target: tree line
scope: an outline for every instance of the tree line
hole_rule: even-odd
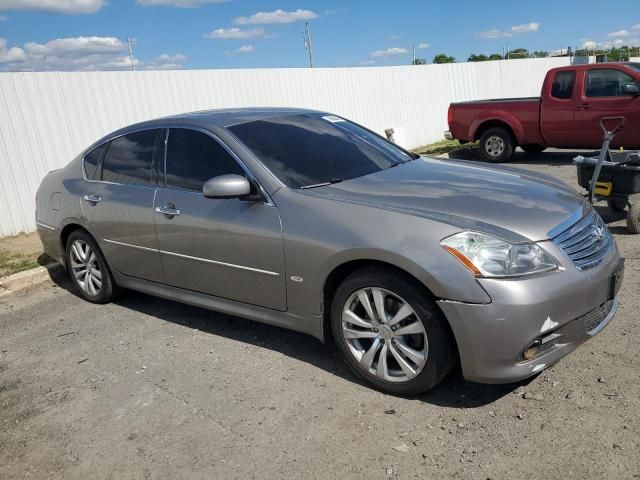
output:
[[[640,56],[640,47],[619,46],[608,49],[577,49],[572,54],[576,56],[606,56],[608,61],[627,61],[632,57],[636,57]],[[538,50],[531,52],[525,48],[516,48],[503,54],[495,53],[489,55],[483,54],[471,54],[467,59],[468,62],[477,62],[510,59],[533,58],[545,58],[550,56],[550,52]],[[448,63],[456,63],[456,58],[443,53],[439,53],[433,57],[433,63],[441,64]],[[427,63],[427,60],[423,58],[418,58],[411,62],[415,65],[422,65]]]

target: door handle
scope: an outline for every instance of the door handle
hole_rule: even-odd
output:
[[[93,195],[84,195],[84,200],[94,204],[102,201],[101,197],[97,195],[91,194]]]
[[[168,206],[160,207],[155,207],[155,211],[170,217],[176,216],[181,214],[180,210],[171,205],[166,205]]]
[[[583,110],[587,110],[591,108],[593,106],[590,104],[584,103],[579,105],[579,108]]]

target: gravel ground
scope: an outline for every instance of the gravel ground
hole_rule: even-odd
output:
[[[379,393],[361,384],[342,364],[334,349],[307,336],[131,292],[112,305],[96,306],[80,300],[66,281],[14,296],[0,302],[0,478],[130,479],[223,478],[521,478],[640,478],[640,387],[639,324],[640,237],[627,235],[623,217],[602,211],[627,261],[626,279],[621,291],[621,308],[615,320],[599,335],[558,364],[525,383],[495,386],[466,383],[455,371],[437,389],[419,398],[405,399]],[[512,164],[557,175],[576,186],[574,167],[569,164],[573,154],[551,152],[533,159],[522,154]]]

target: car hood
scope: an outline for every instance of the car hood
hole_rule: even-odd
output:
[[[537,241],[547,239],[551,230],[586,207],[584,199],[562,182],[551,177],[519,169],[500,167],[478,162],[454,161],[422,157],[413,161],[372,174],[324,187],[307,190],[312,195],[422,216],[440,221],[465,229],[471,229],[497,235],[511,241]]]

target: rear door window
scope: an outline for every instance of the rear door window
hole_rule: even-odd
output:
[[[95,148],[90,152],[85,155],[84,160],[84,165],[85,177],[89,180],[93,179],[100,160],[105,149],[107,144],[105,143]]]
[[[635,80],[629,75],[619,70],[611,69],[595,69],[587,72],[585,83],[585,97],[607,97],[626,96],[622,91],[622,86],[626,84],[634,84]]]
[[[234,174],[246,176],[245,172],[227,150],[218,142],[206,134],[193,130],[181,128],[172,128],[169,132],[166,159],[166,186],[186,190],[201,192],[204,183],[210,179],[221,175]]]
[[[572,70],[570,71],[563,71],[557,72],[552,85],[551,96],[558,99],[568,99],[572,98],[573,91],[576,77],[576,72]]]
[[[154,146],[158,130],[146,130],[117,137],[110,143],[102,163],[102,180],[114,183],[136,185],[154,185],[152,170],[154,151]]]

